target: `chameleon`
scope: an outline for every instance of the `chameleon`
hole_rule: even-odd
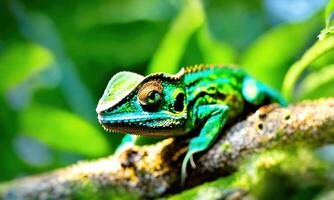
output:
[[[195,66],[182,68],[178,73],[173,75],[162,73],[157,73],[151,74],[145,77],[136,73],[124,71],[118,73],[113,76],[109,82],[96,108],[99,122],[105,130],[111,132],[128,133],[141,136],[160,137],[175,137],[190,134],[193,129],[200,128],[199,134],[190,139],[187,152],[183,160],[181,170],[181,180],[183,183],[187,175],[187,164],[190,162],[193,167],[194,165],[192,158],[194,154],[207,150],[221,132],[225,125],[232,122],[246,112],[249,107],[257,107],[271,102],[275,102],[285,106],[286,102],[277,91],[267,86],[253,78],[240,68],[234,66],[196,65]],[[136,141],[126,136],[125,142]]]

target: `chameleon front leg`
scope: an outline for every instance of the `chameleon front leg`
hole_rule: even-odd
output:
[[[121,152],[123,150],[129,147],[133,147],[131,146],[135,145],[136,141],[138,140],[138,136],[137,135],[127,134],[122,138],[122,139],[121,143],[118,145],[116,150],[115,153]]]
[[[226,105],[212,104],[214,105],[202,105],[197,108],[196,117],[197,120],[206,120],[206,121],[198,136],[190,140],[187,153],[184,159],[182,164],[181,179],[181,183],[183,184],[187,175],[186,172],[187,165],[190,160],[195,153],[206,150],[210,146],[221,131],[226,122],[227,118],[227,112],[228,114],[229,107]]]

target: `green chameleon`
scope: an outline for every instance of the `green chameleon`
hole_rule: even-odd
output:
[[[220,132],[226,123],[232,122],[239,116],[245,113],[249,107],[257,107],[264,104],[272,102],[277,102],[282,105],[286,105],[284,99],[274,90],[257,81],[248,75],[242,70],[235,67],[227,66],[213,66],[199,65],[193,67],[183,68],[177,74],[173,75],[161,73],[152,74],[145,77],[131,72],[120,72],[113,76],[109,82],[97,106],[98,120],[105,130],[109,131],[134,134],[135,135],[157,137],[173,137],[187,134],[197,127],[201,128],[199,135],[191,139],[189,144],[187,153],[182,164],[181,178],[182,182],[185,180],[187,164],[190,160],[193,166],[192,155],[198,152],[208,149]],[[121,146],[135,141],[135,137],[127,137],[124,138]]]

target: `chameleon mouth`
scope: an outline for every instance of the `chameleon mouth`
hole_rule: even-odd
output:
[[[179,135],[184,133],[184,129],[185,123],[187,117],[186,114],[176,116],[174,115],[170,115],[166,113],[160,113],[153,116],[150,114],[143,115],[142,113],[138,115],[132,114],[123,115],[125,114],[118,115],[120,114],[109,116],[98,115],[98,119],[100,123],[105,130],[109,132],[128,133],[138,135],[148,136],[159,137],[172,134]]]

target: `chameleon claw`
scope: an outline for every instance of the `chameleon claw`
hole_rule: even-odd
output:
[[[196,164],[195,164],[192,154],[190,157],[190,163],[192,167],[192,168],[196,168]]]
[[[185,183],[187,176],[187,165],[192,156],[192,155],[193,154],[188,151],[182,163],[181,174],[181,186],[184,186],[185,184]]]
[[[197,152],[196,150],[191,150],[193,151],[188,151],[182,163],[181,174],[181,186],[184,186],[187,176],[187,165],[190,160],[190,165],[191,163],[192,168],[196,168],[196,165],[193,159],[193,154]]]

